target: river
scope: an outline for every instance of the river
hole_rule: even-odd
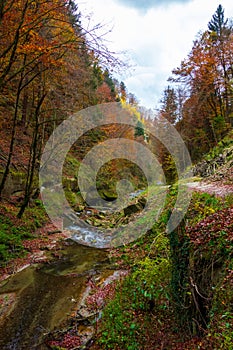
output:
[[[89,281],[91,276],[95,276],[96,280],[106,280],[111,276],[118,278],[122,271],[119,271],[119,276],[112,268],[109,260],[107,247],[110,247],[111,237],[111,233],[103,234],[96,228],[79,222],[79,225],[70,225],[67,227],[73,234],[71,239],[64,241],[63,249],[59,251],[59,256],[46,263],[36,264],[24,269],[0,283],[0,299],[4,300],[7,307],[0,308],[0,350],[45,350],[49,349],[45,342],[45,336],[54,330],[61,328],[74,308],[82,299],[87,287],[87,281]],[[132,194],[132,199],[140,194],[141,191]]]
[[[7,298],[13,298],[12,304],[5,314],[0,323],[0,350],[14,350],[49,349],[44,342],[44,335],[48,333],[52,330],[62,325],[72,311],[74,304],[78,302],[81,297],[86,285],[87,280],[92,275],[101,274],[104,270],[109,268],[108,254],[106,250],[88,247],[80,245],[71,240],[68,245],[61,251],[61,257],[48,263],[37,265],[33,265],[19,272],[1,283],[0,290],[0,297]]]

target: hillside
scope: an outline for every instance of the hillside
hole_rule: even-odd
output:
[[[212,170],[210,175],[203,178],[199,176],[195,181],[187,184],[193,193],[190,205],[183,221],[178,228],[168,235],[163,231],[169,216],[168,212],[176,195],[176,186],[173,186],[163,214],[147,236],[131,245],[117,250],[113,255],[120,266],[124,268],[130,268],[130,275],[119,286],[114,300],[109,301],[104,313],[97,339],[92,349],[99,350],[103,348],[118,349],[126,348],[143,349],[203,349],[230,349],[232,342],[232,308],[233,296],[232,292],[233,280],[232,262],[233,252],[233,218],[232,145],[232,134],[230,134],[196,166],[196,170],[202,168],[208,158],[208,168]],[[218,165],[220,152],[225,158]],[[226,146],[222,147],[227,138]]]
[[[165,228],[170,211],[173,207],[177,191],[175,184],[171,187],[162,215],[147,234],[130,244],[108,251],[116,270],[128,271],[118,288],[116,283],[97,286],[93,279],[90,296],[86,299],[93,303],[97,297],[102,308],[105,304],[102,320],[98,322],[98,332],[93,334],[88,342],[90,349],[122,349],[133,345],[135,349],[159,349],[163,347],[170,349],[222,349],[227,350],[230,345],[232,321],[231,315],[232,291],[232,242],[233,225],[232,216],[233,206],[232,198],[233,188],[231,180],[232,162],[232,136],[230,133],[217,147],[204,157],[203,164],[208,159],[208,168],[216,170],[210,175],[200,179],[200,174],[191,185],[193,193],[191,202],[185,218],[177,229],[167,236]],[[1,254],[3,265],[1,271],[2,279],[29,264],[47,261],[53,257],[59,257],[59,251],[63,245],[63,240],[70,236],[70,232],[59,233],[49,222],[39,200],[35,200],[26,211],[23,219],[14,219],[17,211],[17,197],[12,196],[1,202]],[[50,350],[53,343],[71,350],[87,338],[76,334],[73,322],[79,323],[78,312],[76,318],[72,315],[63,326],[62,332],[57,329],[49,334],[45,341]],[[86,217],[85,206],[82,219],[95,222],[100,221],[98,211]],[[113,224],[112,217],[102,216],[103,225]],[[227,156],[218,165],[219,153]],[[182,332],[177,330],[177,324],[182,328]],[[195,167],[200,169],[202,162]],[[89,322],[87,313],[85,322]],[[137,213],[133,213],[132,221]],[[92,309],[91,303],[88,308]]]
[[[205,31],[198,34],[188,55],[172,73],[159,105],[153,112],[139,105],[137,98],[127,90],[125,83],[114,78],[114,72],[129,67],[108,49],[98,30],[103,28],[101,23],[94,28],[84,29],[78,5],[72,0],[42,1],[17,1],[5,0],[0,7],[0,290],[0,348],[38,349],[44,350],[73,349],[152,350],[166,349],[189,350],[232,350],[233,336],[233,259],[233,79],[232,59],[233,29],[230,21],[224,17],[224,10],[220,4]],[[42,174],[42,186],[39,186],[39,173]]]

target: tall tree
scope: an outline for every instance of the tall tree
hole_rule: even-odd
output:
[[[218,36],[221,36],[223,32],[227,25],[228,19],[225,20],[224,15],[224,9],[223,9],[221,4],[220,4],[217,9],[215,13],[212,17],[212,18],[208,24],[208,28],[211,32],[215,32]]]
[[[171,124],[175,124],[177,120],[178,116],[178,105],[176,93],[173,87],[168,86],[164,91],[163,98],[162,96],[161,103],[161,111],[160,111],[163,117],[167,119]]]
[[[181,62],[180,67],[173,70],[174,77],[169,80],[180,84],[187,93],[186,100],[183,101],[182,116],[179,121],[177,128],[184,134],[189,146],[190,151],[195,153],[195,159],[202,155],[203,152],[207,152],[225,133],[230,127],[231,118],[233,111],[232,100],[233,96],[232,91],[232,78],[233,74],[232,69],[233,59],[232,55],[233,39],[233,35],[232,28],[228,25],[228,21],[224,17],[224,10],[220,4],[208,25],[209,30],[199,34],[199,36],[194,42],[193,47],[187,58]]]
[[[222,77],[221,81],[224,91],[222,94],[222,111],[227,121],[230,122],[229,116],[232,111],[231,110],[230,102],[231,98],[232,91],[231,80],[233,71],[232,64],[233,63],[232,58],[231,50],[230,48],[232,40],[232,29],[231,25],[228,25],[228,19],[225,19],[224,10],[220,4],[208,25],[209,32],[212,45],[213,55],[215,55],[218,60],[217,65],[219,72],[222,72]]]
[[[3,42],[5,46],[1,42],[0,47],[0,88],[5,91],[8,88],[12,88],[12,84],[18,85],[17,93],[14,97],[14,112],[11,138],[7,162],[0,185],[0,197],[8,176],[12,158],[17,124],[23,119],[20,118],[21,104],[24,123],[27,119],[27,106],[29,98],[29,90],[35,80],[42,74],[50,70],[52,71],[62,64],[64,55],[71,46],[77,39],[73,30],[67,19],[67,9],[63,0],[58,0],[55,2],[44,2],[43,0],[36,2],[28,0],[22,1],[15,1],[10,8],[10,10],[5,12],[1,22],[0,31],[3,35]],[[34,103],[34,94],[32,89],[31,102],[32,107]],[[8,20],[13,25],[9,26]]]

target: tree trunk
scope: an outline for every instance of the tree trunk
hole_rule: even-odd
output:
[[[2,197],[2,193],[5,186],[6,181],[9,174],[11,164],[13,153],[15,140],[16,130],[17,120],[18,116],[19,102],[22,89],[23,78],[23,74],[21,74],[21,77],[18,86],[16,99],[14,115],[13,120],[12,130],[11,134],[11,138],[8,156],[6,166],[3,175],[2,180],[0,186],[0,198]]]
[[[40,124],[39,121],[40,109],[46,95],[45,92],[39,99],[36,109],[35,114],[35,127],[30,152],[30,157],[28,165],[26,183],[24,197],[23,202],[17,215],[18,218],[21,218],[23,216],[24,212],[30,201],[32,195],[34,175],[38,158],[38,142],[40,138],[39,131]]]

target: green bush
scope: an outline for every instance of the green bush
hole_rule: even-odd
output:
[[[8,233],[2,231],[2,227],[0,225],[0,261],[5,261],[11,258],[18,256],[19,254],[23,249],[22,242],[21,243],[22,236],[19,234],[10,232]],[[6,226],[3,227],[6,228]]]
[[[207,339],[209,343],[213,344],[212,348],[214,349],[233,350],[233,316],[232,312],[233,298],[233,288],[232,290],[233,282],[233,270],[227,268],[228,272],[223,280],[216,289],[212,306],[210,313],[211,317],[208,329],[208,334]]]
[[[35,206],[27,209],[23,218],[21,221],[13,222],[15,221],[10,219],[12,214],[6,211],[0,214],[0,266],[7,263],[8,260],[22,256],[25,252],[23,245],[23,240],[33,238],[33,234],[37,228],[42,226],[46,220],[46,216],[43,207],[38,202]]]
[[[104,311],[101,327],[101,334],[99,339],[99,343],[103,349],[116,349],[135,350],[143,348],[143,330],[139,315],[147,315],[150,311],[155,310],[158,314],[168,308],[169,302],[168,283],[170,276],[170,268],[169,261],[164,258],[155,260],[147,257],[144,261],[140,262],[131,275],[127,276],[123,282],[118,287],[115,298],[107,306]]]
[[[219,210],[220,210],[225,206],[222,199],[217,197],[216,196],[211,194],[205,193],[194,192],[192,196],[192,199],[189,207],[188,214],[188,222],[189,226],[195,225],[195,224],[199,222],[203,219]]]

